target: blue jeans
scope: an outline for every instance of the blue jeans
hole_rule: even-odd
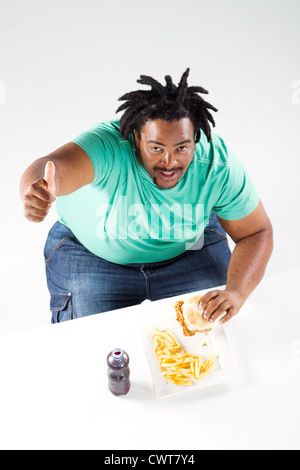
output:
[[[110,262],[95,255],[85,248],[68,228],[57,221],[50,230],[44,248],[44,253],[47,283],[50,294],[50,309],[52,313],[52,323],[60,322],[142,303],[146,299],[153,301],[186,293],[193,292],[226,284],[227,270],[231,255],[226,234],[213,212],[204,234],[204,244],[201,250],[188,250],[179,256],[162,262],[122,265]]]

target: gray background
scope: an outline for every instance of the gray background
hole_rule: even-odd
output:
[[[189,85],[200,85],[209,90],[208,100],[220,110],[215,116],[217,125],[214,132],[221,136],[247,168],[260,194],[275,230],[275,249],[267,270],[268,274],[300,267],[299,232],[299,183],[300,65],[299,0],[256,0],[252,1],[234,0],[164,0],[141,1],[137,0],[44,0],[0,0],[0,149],[1,161],[0,184],[1,222],[0,240],[1,252],[1,291],[0,334],[45,325],[50,322],[49,301],[43,261],[43,248],[47,234],[57,217],[55,206],[43,224],[32,224],[24,218],[19,191],[19,181],[24,170],[36,159],[45,155],[96,123],[116,116],[115,111],[119,105],[118,96],[141,87],[136,81],[141,74],[149,74],[161,81],[169,73],[177,84],[186,67],[191,67]]]

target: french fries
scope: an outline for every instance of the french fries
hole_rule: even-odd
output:
[[[209,374],[213,369],[215,365],[213,359],[215,354],[211,354],[206,361],[200,356],[193,354],[188,354],[178,342],[169,330],[164,331],[157,329],[150,334],[153,336],[153,348],[158,358],[159,364],[162,370],[162,375],[168,380],[176,384],[176,385],[189,386],[193,384],[194,380],[201,380]]]

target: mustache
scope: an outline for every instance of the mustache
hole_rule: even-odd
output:
[[[154,170],[155,171],[167,172],[171,172],[180,171],[184,169],[181,167],[177,168],[173,168],[169,170],[168,170],[164,168],[155,167]]]

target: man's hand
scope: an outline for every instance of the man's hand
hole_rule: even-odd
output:
[[[248,297],[261,280],[264,274],[267,263],[271,255],[273,247],[273,235],[272,226],[260,200],[256,209],[246,217],[242,219],[232,221],[218,218],[223,228],[229,235],[236,244],[232,254],[227,273],[227,281],[225,290],[213,290],[205,294],[201,300],[200,304],[200,308],[205,309],[203,317],[213,321],[217,320],[225,311],[226,313],[220,322],[225,323],[237,314]]]
[[[212,322],[216,321],[222,314],[226,312],[220,321],[221,324],[225,323],[238,313],[240,309],[244,303],[246,299],[242,297],[240,293],[236,291],[216,290],[212,290],[204,295],[201,300],[199,306],[201,310],[205,309],[204,312],[203,317],[208,320]]]
[[[56,200],[57,190],[55,180],[55,165],[52,161],[48,161],[45,166],[44,177],[37,180],[32,183],[25,192],[23,198],[24,210],[24,214],[27,220],[34,222],[42,222],[47,215],[53,202]]]

